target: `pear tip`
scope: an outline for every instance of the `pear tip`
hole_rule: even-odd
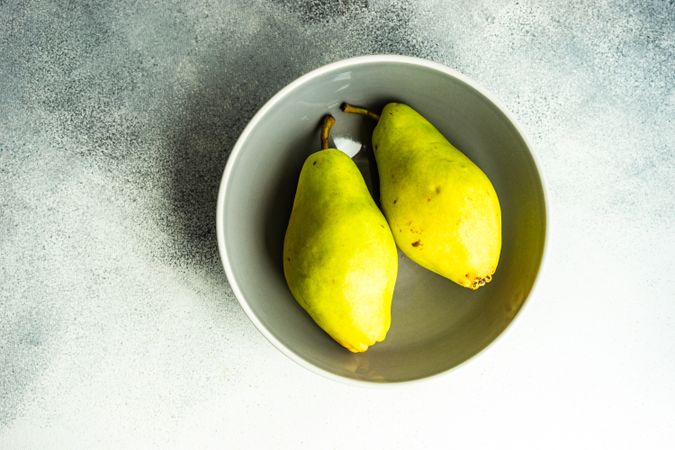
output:
[[[490,275],[486,275],[488,276],[474,278],[472,282],[471,283],[470,287],[472,290],[476,290],[490,282],[492,280],[492,276]]]
[[[336,120],[333,115],[326,113],[322,118],[322,122],[321,120],[322,126],[332,126],[335,124]]]

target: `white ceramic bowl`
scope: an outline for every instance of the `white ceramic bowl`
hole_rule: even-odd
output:
[[[217,207],[217,234],[220,253],[228,280],[243,309],[263,335],[282,352],[303,366],[329,377],[366,382],[399,382],[419,379],[445,372],[480,352],[505,330],[521,309],[534,284],[543,255],[546,230],[546,203],[540,175],[526,140],[507,112],[483,89],[459,73],[441,65],[424,60],[399,56],[369,56],[344,60],[320,68],[297,79],[270,99],[249,123],[232,150],[221,182]],[[282,265],[282,246],[301,165],[308,155],[319,148],[319,120],[328,111],[338,119],[331,136],[338,147],[351,153],[362,145],[369,146],[373,125],[363,118],[338,111],[342,101],[378,109],[391,100],[407,103],[431,121],[452,143],[466,153],[489,176],[499,196],[503,215],[503,246],[499,266],[491,284],[473,292],[418,266],[400,254],[398,277],[393,301],[392,324],[387,339],[361,354],[350,353],[325,334],[293,299],[284,280]],[[367,179],[370,171],[367,160],[358,162]]]

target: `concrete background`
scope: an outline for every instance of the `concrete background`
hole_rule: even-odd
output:
[[[364,0],[316,1],[28,1],[0,0],[0,448],[611,448],[675,448],[675,155],[675,5],[671,1],[368,1]],[[326,380],[295,365],[271,346],[246,318],[228,286],[216,249],[214,211],[218,184],[230,148],[254,112],[281,87],[311,69],[345,57],[374,53],[396,53],[429,58],[463,72],[493,92],[527,130],[545,177],[551,213],[548,253],[535,294],[508,335],[467,365],[436,380],[389,389],[363,389]]]

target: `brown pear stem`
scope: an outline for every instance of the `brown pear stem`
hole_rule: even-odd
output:
[[[332,127],[335,123],[335,119],[331,114],[327,114],[323,116],[321,126],[321,148],[322,150],[330,148],[328,143],[330,131]]]
[[[361,115],[366,116],[378,122],[380,115],[366,108],[349,104],[345,102],[343,102],[340,107],[341,111],[348,113],[352,113]]]

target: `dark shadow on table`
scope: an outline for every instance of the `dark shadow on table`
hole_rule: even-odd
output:
[[[171,147],[168,160],[170,181],[167,194],[170,200],[170,210],[167,214],[166,232],[175,238],[172,251],[173,259],[182,265],[188,265],[202,275],[224,280],[222,269],[217,247],[215,210],[219,185],[228,156],[238,137],[258,109],[281,88],[304,73],[331,61],[361,54],[392,53],[425,56],[427,52],[409,38],[415,32],[407,27],[412,15],[411,8],[401,7],[400,11],[389,11],[395,25],[366,30],[366,36],[356,48],[345,48],[342,44],[343,37],[338,27],[326,34],[322,24],[332,15],[339,20],[362,21],[368,25],[375,14],[364,1],[343,2],[337,8],[328,6],[315,14],[309,9],[281,0],[274,1],[291,15],[281,17],[267,16],[253,34],[242,40],[238,37],[224,35],[222,46],[204,55],[200,67],[198,90],[192,94],[183,110],[175,112],[167,133]],[[383,17],[382,23],[393,22]]]
[[[219,185],[229,153],[248,122],[262,105],[286,84],[304,72],[306,66],[297,62],[304,59],[290,53],[293,47],[302,48],[297,42],[279,41],[271,28],[263,24],[250,40],[251,44],[236,46],[231,42],[223,42],[223,49],[229,54],[209,54],[201,65],[205,70],[199,74],[199,90],[193,93],[184,111],[176,111],[171,129],[167,130],[172,148],[169,153],[169,189],[170,208],[167,232],[175,237],[173,253],[180,264],[187,264],[202,275],[224,278],[217,247],[216,230],[216,204]]]

